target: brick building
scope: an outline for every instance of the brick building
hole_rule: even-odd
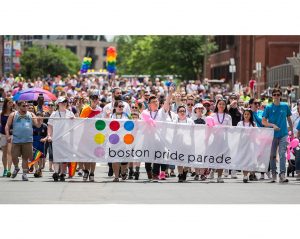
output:
[[[240,82],[244,85],[247,85],[254,72],[257,61],[260,62],[262,70],[261,75],[261,88],[264,89],[267,81],[266,73],[268,68],[285,63],[286,63],[288,57],[290,57],[300,52],[300,36],[249,36],[251,35],[237,36],[229,35],[227,36],[215,36],[214,38],[218,47],[218,51],[208,56],[207,61],[205,65],[206,69],[206,73],[205,78],[212,79],[218,79],[225,78],[227,83],[231,84],[231,73],[229,72],[230,58],[234,58],[236,67],[235,80]]]

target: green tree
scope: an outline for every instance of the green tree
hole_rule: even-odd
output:
[[[24,53],[21,57],[22,74],[27,77],[34,78],[45,75],[49,74],[54,75],[60,75],[65,76],[68,74],[75,74],[79,71],[80,67],[80,61],[76,55],[68,49],[59,46],[53,45],[49,45],[47,48],[37,45],[32,46],[32,47],[25,49]]]
[[[120,74],[149,74],[153,75],[158,74],[171,74],[180,75],[182,79],[200,79],[202,73],[205,53],[207,55],[217,49],[212,37],[206,36],[119,36],[114,39],[117,42],[118,52],[117,66]]]

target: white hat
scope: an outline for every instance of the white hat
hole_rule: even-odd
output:
[[[65,97],[61,96],[57,99],[56,104],[57,104],[67,101],[67,99]]]
[[[198,103],[194,106],[193,111],[193,113],[195,113],[195,109],[199,108],[203,108],[203,115],[205,115],[207,111],[205,107],[200,103]]]

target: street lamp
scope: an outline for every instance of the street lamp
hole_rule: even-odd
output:
[[[261,66],[261,62],[256,62],[256,73],[258,81],[257,88],[258,97],[260,97],[261,90],[260,86],[262,85],[260,85],[261,75],[262,70]]]
[[[234,74],[236,71],[236,67],[234,58],[230,58],[229,72],[232,74],[232,93],[234,90]]]

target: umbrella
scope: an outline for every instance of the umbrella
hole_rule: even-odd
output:
[[[50,92],[46,90],[39,88],[29,88],[18,92],[13,98],[14,101],[24,100],[25,101],[36,101],[39,95],[42,94],[44,98],[45,101],[55,101],[57,98]]]

